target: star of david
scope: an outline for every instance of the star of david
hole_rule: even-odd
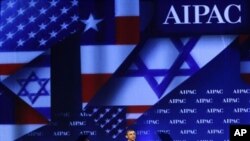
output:
[[[171,38],[171,42],[172,42],[179,53],[176,59],[170,69],[149,69],[145,64],[139,55],[137,55],[135,60],[133,63],[138,68],[135,70],[129,70],[129,68],[125,74],[125,76],[136,77],[144,77],[150,86],[154,91],[158,97],[159,99],[164,93],[164,92],[168,87],[172,81],[176,76],[190,76],[192,75],[200,69],[196,62],[190,54],[190,53],[195,46],[199,38],[190,38],[188,42],[184,45],[184,43],[180,40],[182,39],[175,39]],[[160,76],[163,76],[163,79],[159,84],[155,78]],[[189,66],[189,68],[181,68],[181,67],[183,63],[187,63]],[[163,61],[165,60],[160,60]]]
[[[30,72],[32,73],[25,79],[21,79],[17,80],[21,87],[20,91],[18,93],[19,96],[27,96],[28,98],[31,102],[33,104],[35,103],[37,99],[41,96],[48,96],[49,94],[49,93],[46,89],[46,85],[49,81],[49,79],[45,79],[39,78],[38,77],[34,72]]]

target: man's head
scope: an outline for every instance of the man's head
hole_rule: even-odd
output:
[[[79,141],[89,141],[88,136],[86,135],[80,135],[78,139],[76,140]]]
[[[128,141],[135,141],[136,137],[136,135],[135,130],[130,129],[126,131],[126,137]]]

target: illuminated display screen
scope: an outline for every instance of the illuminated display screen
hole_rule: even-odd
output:
[[[65,1],[61,0],[31,0],[23,1],[2,0],[0,10],[0,81],[0,141],[82,141],[86,139],[93,141],[106,141],[110,140],[121,141],[127,140],[125,135],[128,128],[136,131],[136,141],[226,141],[241,140],[248,135],[250,116],[250,39],[248,35],[250,25],[249,16],[249,2],[245,0],[233,1],[203,1],[145,0],[135,0],[131,1],[123,0],[86,0],[82,1],[74,0]]]

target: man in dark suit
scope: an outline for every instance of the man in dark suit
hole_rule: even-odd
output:
[[[127,139],[127,141],[136,141],[136,134],[135,130],[131,129],[130,129],[126,131],[126,135],[125,136]]]
[[[87,138],[89,137],[85,135],[80,135],[82,136],[78,136],[80,137],[76,140],[79,141],[91,141]]]

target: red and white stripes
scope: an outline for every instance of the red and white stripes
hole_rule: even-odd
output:
[[[116,26],[116,43],[119,44],[135,44],[139,42],[140,33],[139,16],[140,11],[139,6],[139,0],[130,0],[132,1],[124,0],[115,0],[115,8]]]
[[[127,106],[127,113],[126,115],[127,125],[130,125],[134,123],[139,117],[143,115],[144,112],[148,110],[151,106],[152,105],[136,105],[134,106]]]
[[[244,60],[246,61],[241,61],[240,64],[240,69],[241,77],[248,83],[250,83],[250,60]]]
[[[134,45],[88,45],[86,46],[81,46],[81,63],[82,85],[82,96],[83,106],[85,106],[91,99],[94,96],[101,86],[103,86],[116,70],[126,58],[134,48]]]
[[[119,67],[127,57],[131,53],[135,46],[139,41],[139,32],[140,34],[139,25],[139,0],[134,0],[130,1],[126,0],[115,0],[115,13],[115,30],[116,36],[114,44],[106,45],[81,45],[81,66],[82,88],[82,96],[83,108],[89,102],[96,93],[109,79],[112,75]]]
[[[21,51],[17,52],[0,52],[0,78],[1,82],[3,80],[10,75],[14,73],[21,68],[26,64],[41,54],[42,54],[42,51]]]
[[[242,48],[243,52],[244,50],[244,55],[242,54],[241,53],[240,69],[240,74],[242,79],[246,82],[250,84],[250,47],[247,45],[243,45],[247,42],[249,42],[250,38],[250,36],[245,34],[241,34],[243,35],[240,35],[238,39],[239,39],[238,41],[240,45],[240,52]],[[249,52],[245,52],[246,49]]]

